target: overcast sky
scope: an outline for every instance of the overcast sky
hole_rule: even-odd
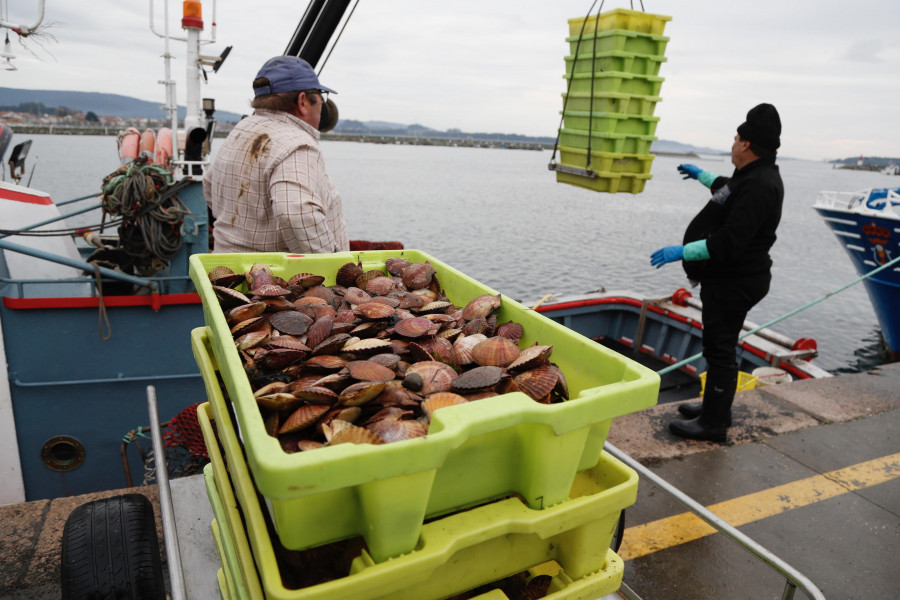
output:
[[[760,102],[774,103],[783,121],[781,156],[816,160],[860,155],[900,157],[900,3],[896,0],[760,0],[737,2],[718,0],[644,0],[646,12],[672,16],[663,33],[670,38],[660,76],[665,77],[655,115],[661,117],[656,135],[663,139],[726,150],[748,109]],[[321,73],[321,83],[340,92],[336,97],[342,119],[387,121],[471,132],[496,132],[555,137],[560,120],[569,19],[586,15],[592,2],[568,0],[457,0],[450,2],[415,0],[361,0],[341,39]],[[149,3],[145,0],[46,1],[45,34],[21,41],[10,35],[18,72],[0,71],[0,87],[108,92],[164,103],[162,41],[149,30]],[[249,113],[250,83],[264,60],[283,53],[307,3],[282,0],[219,0],[216,7],[216,43],[204,47],[203,54],[217,55],[229,44],[235,48],[218,73],[210,74],[201,96],[215,98],[220,110]],[[30,24],[36,15],[35,0],[9,0],[8,21]],[[171,45],[179,105],[184,103],[184,43]],[[172,32],[180,35],[181,1],[170,2]],[[203,2],[207,37],[213,21],[213,2]],[[162,31],[163,0],[154,4],[158,31]],[[630,7],[630,2],[606,2],[603,11]]]

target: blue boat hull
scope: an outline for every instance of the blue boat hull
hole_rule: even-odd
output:
[[[896,258],[900,253],[900,220],[857,213],[851,211],[830,209],[817,206],[815,208],[840,241],[850,258],[858,274],[862,276]],[[885,344],[895,360],[900,352],[900,289],[900,267],[895,265],[865,279],[864,284],[880,325]]]

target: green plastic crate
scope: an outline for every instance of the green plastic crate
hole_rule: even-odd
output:
[[[620,93],[595,93],[582,92],[576,93],[562,94],[564,110],[606,112],[635,115],[653,116],[657,103],[663,100],[658,96],[644,96]]]
[[[204,481],[213,512],[216,517],[212,522],[211,528],[227,583],[230,596],[239,600],[247,600],[250,596],[245,585],[233,540],[234,536],[230,529],[230,525],[222,501],[222,496],[215,488],[213,472],[213,467],[208,463],[203,470]],[[233,495],[229,502],[234,502]]]
[[[611,134],[594,132],[590,134],[586,131],[562,128],[559,132],[559,146],[564,146],[570,148],[587,148],[589,138],[592,152],[603,152],[642,155],[650,154],[652,142],[659,138],[652,136],[639,136],[624,134]]]
[[[586,34],[580,38],[576,35],[565,38],[570,48],[570,56],[578,56],[585,52],[616,51],[633,53],[651,56],[664,56],[669,38],[661,35],[640,33],[626,30],[611,30],[593,34]]]
[[[596,598],[618,590],[624,569],[623,562],[609,547],[621,511],[635,502],[638,480],[635,472],[605,452],[596,467],[579,474],[573,483],[569,501],[544,510],[530,510],[518,499],[508,498],[425,523],[414,551],[386,562],[374,562],[365,550],[355,559],[348,576],[298,590],[284,587],[266,521],[231,422],[213,418],[209,402],[198,406],[198,418],[211,457],[213,493],[239,497],[240,508],[225,509],[216,519],[247,523],[246,530],[232,526],[231,531],[246,531],[250,535],[232,540],[240,564],[257,565],[264,597],[270,600],[434,600],[467,591],[527,569],[545,571],[555,563],[562,568],[553,577],[547,600],[570,600]],[[495,590],[476,599],[507,598]],[[334,517],[334,510],[321,513],[321,520]],[[227,459],[221,454],[220,445],[225,448]],[[212,504],[225,508],[226,501]],[[220,394],[220,408],[226,408]]]
[[[565,73],[570,76],[574,73],[597,73],[605,71],[627,72],[647,76],[658,76],[662,63],[668,60],[663,56],[655,56],[619,51],[596,52],[591,60],[590,45],[585,49],[583,44],[577,57],[571,56],[565,57],[566,67]]]
[[[220,596],[220,600],[233,600],[227,587],[226,577],[222,568],[217,570],[217,579],[219,592]]]
[[[639,136],[654,136],[660,117],[604,112],[597,111],[593,112],[572,110],[568,108],[562,111],[564,125],[567,129]]]
[[[226,553],[224,549],[225,545],[233,545],[230,539],[226,537],[224,540],[215,517],[211,523],[210,532],[214,540],[214,544],[223,566],[217,571],[217,578],[219,573],[223,574],[224,581],[219,581],[220,596],[229,600],[237,600],[241,597],[236,594],[235,585],[232,573],[225,565],[226,557]]]
[[[523,348],[537,343],[554,345],[552,359],[567,377],[570,401],[550,405],[539,404],[520,391],[445,409],[436,414],[426,437],[377,446],[346,444],[293,454],[284,453],[276,439],[268,435],[231,335],[206,273],[222,264],[242,273],[256,263],[268,264],[276,275],[289,277],[302,271],[326,276],[326,285],[333,283],[336,270],[347,262],[361,262],[364,270],[383,268],[386,258],[398,256],[414,262],[429,261],[450,300],[461,305],[482,294],[498,293],[417,249],[302,256],[283,254],[207,254],[191,256],[191,275],[203,304],[215,366],[203,350],[202,329],[192,332],[192,344],[209,394],[216,393],[215,370],[217,364],[235,409],[237,423],[256,484],[269,506],[280,541],[289,549],[297,550],[359,535],[365,536],[371,555],[380,561],[414,549],[423,520],[518,492],[533,509],[551,506],[564,500],[576,473],[597,465],[612,419],[656,404],[660,377],[649,369],[574,332],[506,297],[497,313],[498,323],[513,319],[524,326]],[[324,522],[317,516],[326,509],[340,516]]]
[[[592,170],[602,173],[623,174],[649,174],[655,156],[651,154],[645,155],[597,152],[592,149],[590,154]],[[587,149],[559,146],[560,156],[560,164],[582,168],[587,168]]]
[[[569,19],[569,34],[575,36],[579,35],[583,30],[585,34],[601,31],[620,29],[629,30],[636,32],[654,34],[662,34],[667,22],[671,20],[671,16],[661,15],[626,9],[615,9],[610,11],[596,15]]]
[[[651,174],[640,173],[632,174],[623,174],[598,172],[595,178],[557,171],[556,174],[557,182],[573,185],[598,192],[615,193],[640,193],[644,190],[646,182],[652,178]]]
[[[657,76],[647,76],[630,73],[613,71],[605,71],[597,74],[583,73],[576,73],[570,77],[566,88],[569,93],[621,93],[645,96],[658,96],[665,78]]]

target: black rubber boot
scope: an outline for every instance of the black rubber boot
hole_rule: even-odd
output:
[[[687,402],[680,404],[677,408],[679,413],[687,419],[691,419],[699,417],[702,413],[702,401],[700,402]],[[727,426],[731,426],[730,413],[727,422]]]
[[[731,408],[736,390],[737,378],[737,368],[711,370],[708,375],[701,411],[698,417],[687,420],[676,420],[669,423],[669,428],[672,433],[680,437],[691,439],[723,443],[727,441],[727,431],[731,424]]]

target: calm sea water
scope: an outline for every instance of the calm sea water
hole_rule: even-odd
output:
[[[552,152],[326,142],[322,143],[329,171],[341,192],[351,239],[400,240],[406,247],[424,251],[506,295],[528,303],[550,293],[566,296],[598,289],[629,290],[649,298],[663,297],[688,284],[679,265],[667,265],[658,270],[649,265],[649,255],[661,246],[679,243],[685,226],[706,201],[705,188],[695,181],[683,181],[676,169],[680,158],[657,156],[652,166],[653,177],[641,194],[601,194],[558,183],[547,168]],[[786,191],[783,217],[772,252],[774,263],[772,291],[747,317],[758,324],[770,322],[857,279],[845,251],[811,207],[819,190],[851,191],[869,187],[897,186],[900,180],[882,174],[836,169],[824,162],[779,160]],[[818,341],[820,366],[835,373],[864,370],[881,363],[878,323],[861,283],[772,327],[790,337],[812,337]],[[116,142],[111,136],[34,136],[30,156],[36,159],[32,186],[48,191],[57,202],[99,191],[103,177],[117,165]],[[693,164],[722,175],[733,169],[728,159],[692,159]]]

